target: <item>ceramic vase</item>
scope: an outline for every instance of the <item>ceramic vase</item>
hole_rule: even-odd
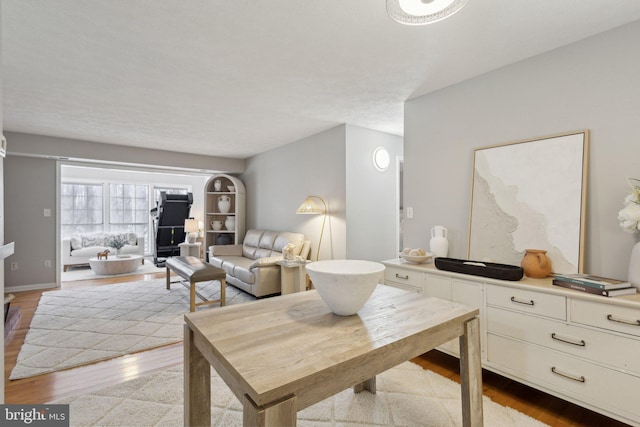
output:
[[[223,229],[222,228],[222,221],[216,220],[215,221],[211,221],[211,226],[212,230],[216,230],[215,231]]]
[[[546,250],[526,249],[525,254],[522,260],[521,265],[526,276],[532,278],[546,278],[551,272],[551,262],[546,255]]]
[[[222,213],[227,213],[230,211],[231,201],[229,196],[223,196],[225,195],[218,197],[218,208],[221,214]]]
[[[436,257],[447,257],[448,253],[448,248],[449,244],[447,239],[448,231],[445,227],[441,226],[436,226],[431,229],[431,237],[429,245],[430,247],[430,252]]]
[[[225,227],[226,229],[231,231],[235,230],[235,217],[233,216],[228,216],[225,221]]]
[[[629,263],[628,277],[627,281],[633,286],[640,289],[640,242],[635,244],[632,250]]]

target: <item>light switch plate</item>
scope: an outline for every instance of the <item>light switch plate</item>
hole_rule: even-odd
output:
[[[407,207],[406,212],[407,219],[408,218],[413,218],[413,208],[411,207]]]

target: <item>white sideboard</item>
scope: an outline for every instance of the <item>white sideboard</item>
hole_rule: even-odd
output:
[[[552,285],[551,279],[525,279],[518,281],[505,281],[438,270],[432,262],[424,264],[411,264],[399,259],[385,261],[385,284],[416,292],[427,297],[444,298],[479,308],[481,324],[482,366],[487,369],[626,423],[640,426],[640,301],[640,294],[611,298],[565,289]],[[438,348],[442,351],[458,356],[456,343],[450,342]]]

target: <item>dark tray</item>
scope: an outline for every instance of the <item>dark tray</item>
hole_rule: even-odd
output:
[[[441,257],[436,257],[434,261],[436,268],[448,271],[503,280],[516,281],[521,280],[524,275],[524,271],[521,267],[511,265],[477,261],[465,260]]]

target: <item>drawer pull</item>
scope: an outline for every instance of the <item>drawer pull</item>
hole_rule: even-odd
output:
[[[555,374],[575,381],[584,383],[586,380],[584,376],[579,376],[579,377],[569,374],[561,372],[554,367],[551,367],[551,371]]]
[[[523,300],[520,300],[513,296],[510,299],[511,301],[515,303],[527,305],[534,306],[534,301],[532,300],[527,301]]]
[[[585,341],[581,339],[580,341],[575,341],[563,338],[560,337],[555,334],[557,333],[552,333],[551,335],[552,339],[556,340],[573,345],[585,347],[586,346],[586,342]]]
[[[409,276],[407,275],[401,275],[397,273],[396,272],[395,277],[399,279],[408,280],[409,278]]]
[[[607,318],[608,320],[619,323],[628,324],[626,325],[640,326],[640,320],[631,321],[623,319],[616,319],[613,315],[609,314],[608,313]]]

